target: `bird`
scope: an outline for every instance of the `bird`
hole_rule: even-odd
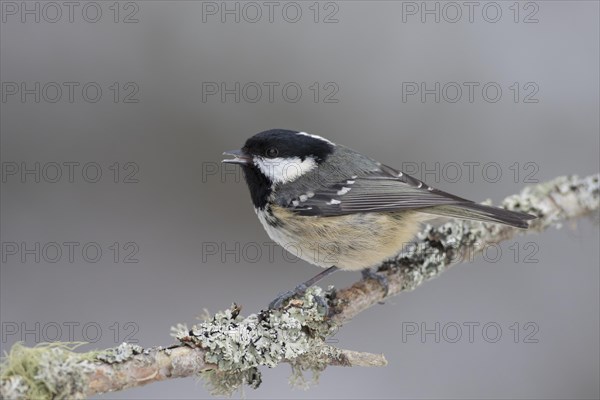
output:
[[[395,256],[413,240],[423,222],[442,216],[508,225],[517,228],[526,229],[533,215],[480,204],[432,187],[422,181],[349,148],[319,136],[300,131],[281,129],[270,129],[251,136],[240,150],[225,151],[224,155],[234,156],[221,162],[241,166],[254,208],[260,222],[272,240],[296,256],[325,270],[290,291],[282,293],[270,303],[269,308],[279,308],[296,295],[300,295],[320,280],[338,270],[363,271],[363,276],[378,279],[387,290],[387,282],[382,276],[371,272],[372,268]]]

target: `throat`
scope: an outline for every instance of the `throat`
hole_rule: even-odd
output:
[[[246,182],[248,186],[254,207],[258,210],[264,210],[268,202],[268,199],[272,192],[272,183],[261,173],[251,166],[244,166],[243,170]]]

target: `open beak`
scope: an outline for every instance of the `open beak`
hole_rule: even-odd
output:
[[[222,154],[226,155],[230,155],[235,157],[232,159],[225,159],[221,161],[224,163],[228,163],[246,165],[251,163],[252,162],[252,158],[244,154],[243,151],[239,150],[233,150],[229,151],[226,151]]]

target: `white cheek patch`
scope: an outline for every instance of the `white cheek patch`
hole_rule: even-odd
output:
[[[307,157],[303,160],[298,157],[288,158],[272,158],[254,157],[253,163],[261,170],[261,172],[274,183],[286,183],[291,182],[310,171],[318,165],[312,157]]]

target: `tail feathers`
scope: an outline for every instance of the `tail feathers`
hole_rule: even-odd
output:
[[[486,222],[500,223],[519,228],[528,228],[528,221],[538,217],[526,213],[511,211],[496,207],[483,205],[476,203],[463,203],[465,204],[443,206],[439,206],[421,209],[420,211],[435,215],[448,216],[456,218],[468,219]]]

